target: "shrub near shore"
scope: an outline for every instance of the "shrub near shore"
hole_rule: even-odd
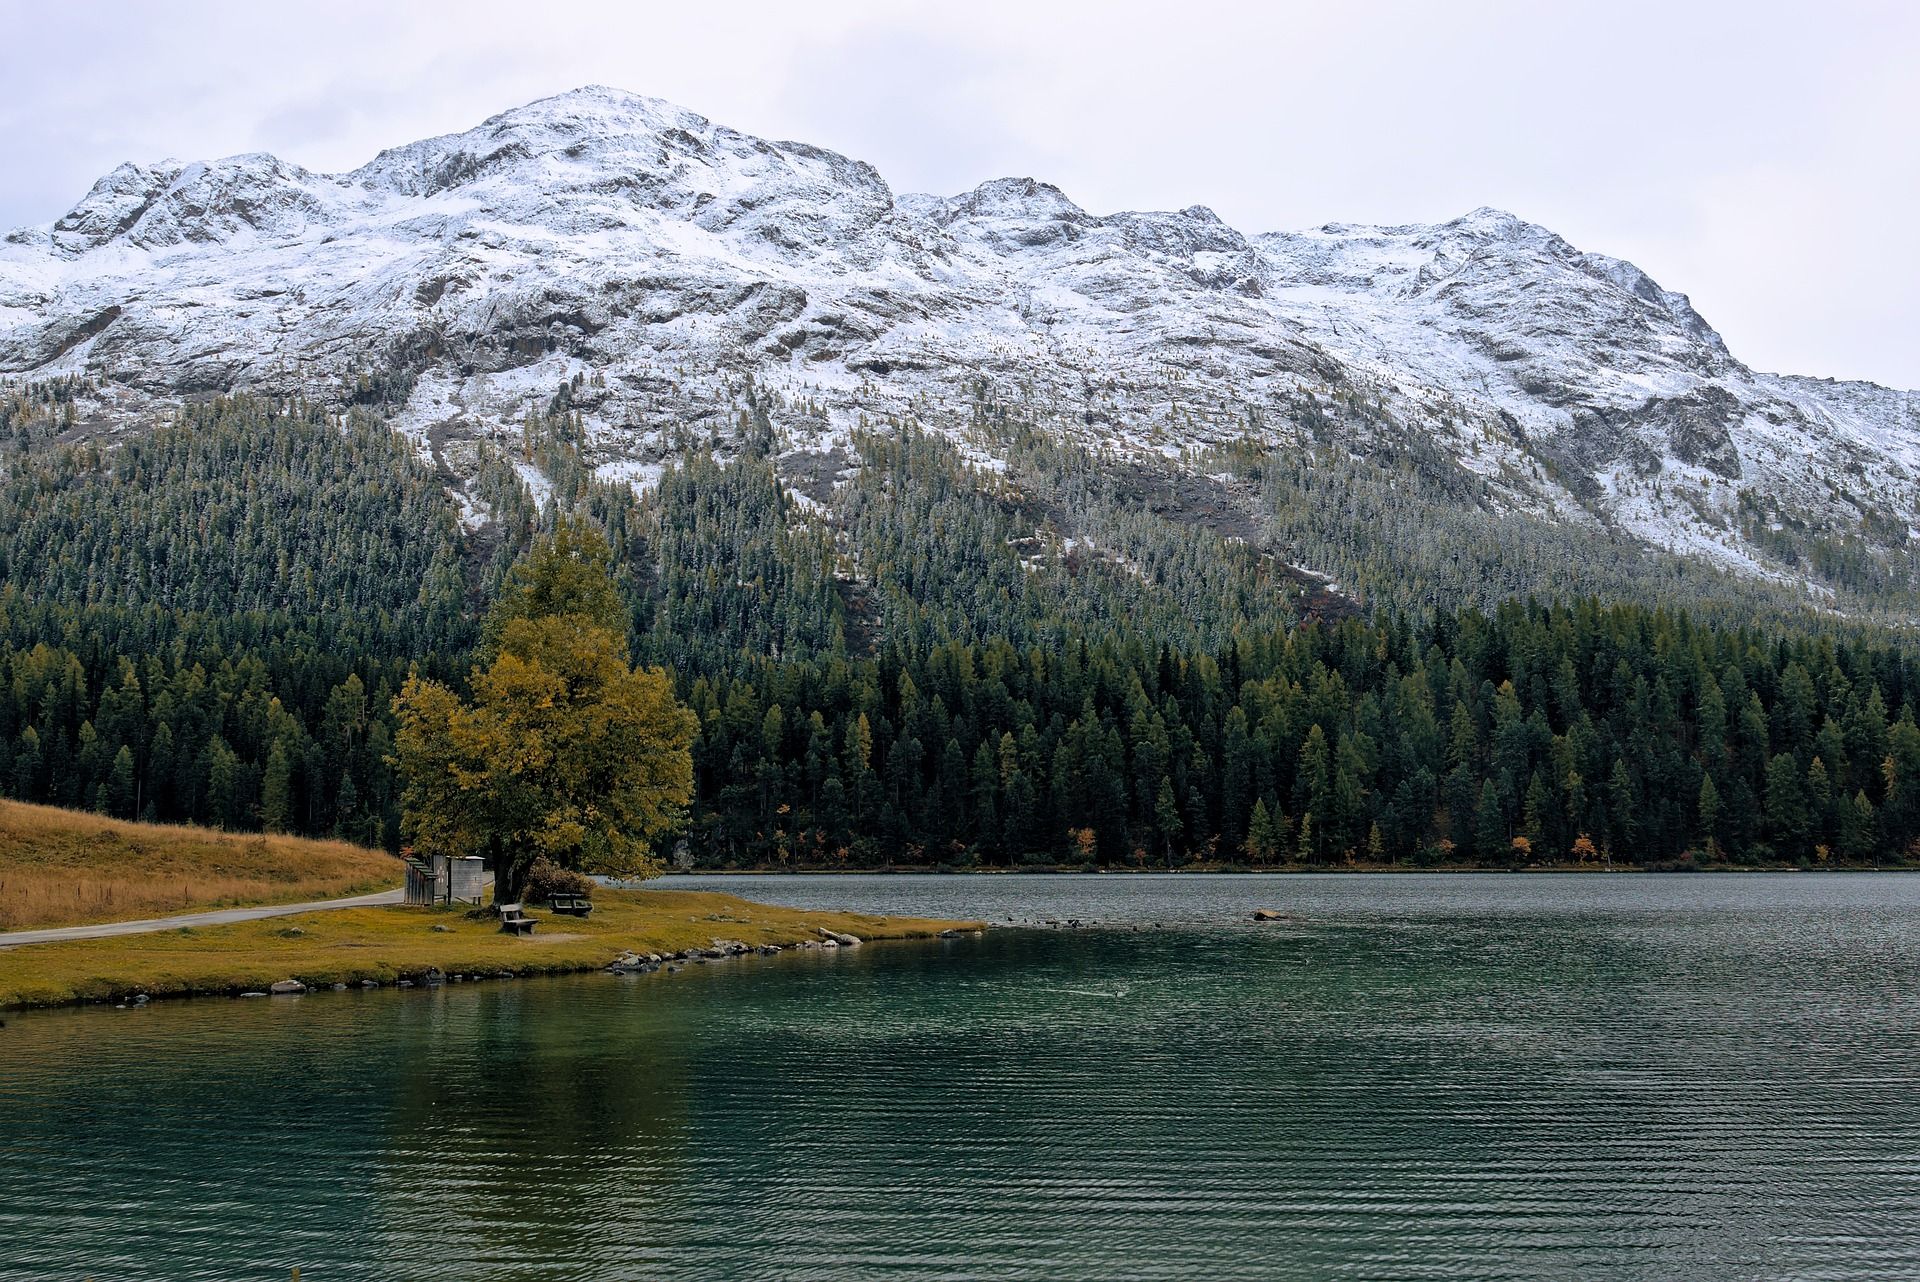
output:
[[[333,910],[210,927],[27,946],[0,952],[0,1007],[42,1006],[124,998],[141,992],[154,997],[261,990],[290,977],[313,987],[370,980],[385,984],[428,973],[519,976],[600,969],[627,951],[669,953],[710,946],[716,938],[784,946],[822,937],[822,929],[870,939],[924,938],[952,928],[979,928],[981,923],[810,911],[760,904],[717,892],[598,890],[590,919],[542,916],[533,936],[503,935],[491,916],[450,909],[387,907]]]

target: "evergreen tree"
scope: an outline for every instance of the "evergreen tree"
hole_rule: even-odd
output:
[[[1765,815],[1767,832],[1778,853],[1789,858],[1799,858],[1808,853],[1809,817],[1801,770],[1791,753],[1781,752],[1769,761],[1766,771],[1765,794]]]
[[[1722,811],[1722,804],[1719,792],[1711,774],[1703,774],[1697,801],[1697,825],[1699,833],[1711,845],[1717,842],[1720,830],[1720,818]]]
[[[276,742],[269,753],[263,775],[260,810],[262,827],[269,832],[288,832],[294,827],[294,817],[292,786],[292,764],[284,743]]]
[[[1263,797],[1254,801],[1244,848],[1249,859],[1257,866],[1264,866],[1276,860],[1282,848],[1284,835],[1274,822]]]
[[[117,818],[134,819],[137,808],[137,789],[134,757],[129,747],[122,743],[112,761],[111,773],[105,788],[105,811]]]

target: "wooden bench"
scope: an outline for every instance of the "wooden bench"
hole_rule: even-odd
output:
[[[531,935],[536,923],[534,919],[526,915],[521,903],[502,904],[499,909],[502,932],[517,935]]]
[[[591,913],[593,905],[590,899],[584,895],[566,894],[550,895],[548,906],[553,913],[585,918]]]

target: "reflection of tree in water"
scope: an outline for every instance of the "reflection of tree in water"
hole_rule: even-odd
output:
[[[388,1140],[374,1178],[381,1257],[399,1266],[411,1261],[430,1277],[436,1261],[520,1261],[514,1276],[571,1276],[583,1261],[613,1249],[626,1259],[640,1243],[659,1241],[662,1195],[685,1176],[691,1006],[630,989],[651,982],[590,979],[446,988],[429,1000],[408,1003],[395,1041],[409,1050],[394,1076]]]

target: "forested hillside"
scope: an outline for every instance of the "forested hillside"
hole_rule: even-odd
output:
[[[395,842],[391,698],[411,667],[460,681],[481,612],[514,554],[563,508],[606,531],[632,612],[635,654],[668,668],[701,721],[689,854],[703,864],[798,866],[1275,863],[1804,862],[1900,859],[1920,834],[1920,670],[1904,641],[1780,607],[1766,629],[1727,626],[1729,598],[1710,598],[1711,625],[1678,608],[1639,604],[1447,606],[1477,569],[1511,564],[1522,552],[1490,544],[1465,561],[1421,555],[1419,525],[1430,491],[1357,480],[1326,494],[1327,475],[1247,452],[1219,457],[1202,500],[1168,504],[1147,479],[982,410],[1007,465],[985,472],[912,424],[871,426],[803,492],[772,428],[731,459],[693,449],[642,496],[595,479],[566,393],[530,418],[519,442],[491,446],[465,501],[491,519],[462,527],[444,481],[377,420],[285,402],[219,400],[184,409],[176,425],[116,444],[63,443],[63,394],[43,384],[16,392],[0,512],[0,788],[10,795],[126,816]],[[1402,525],[1377,548],[1349,542],[1353,599],[1329,593],[1290,571],[1242,500],[1252,495],[1293,539],[1322,538],[1335,565],[1330,504],[1371,504],[1370,529]],[[555,499],[535,504],[514,469],[536,459]],[[1530,544],[1540,576],[1579,550]],[[1689,565],[1659,592],[1684,599]]]
[[[1920,737],[1910,704],[1920,670],[1905,650],[1703,628],[1665,612],[1588,604],[1439,615],[1426,623],[1347,621],[1244,636],[1216,651],[1180,652],[1134,639],[1027,648],[952,643],[855,662],[767,663],[745,677],[693,680],[689,694],[704,726],[697,749],[702,847],[720,861],[870,865],[889,862],[1181,865],[1192,861],[1477,863],[1868,860],[1905,849],[1920,833]]]

